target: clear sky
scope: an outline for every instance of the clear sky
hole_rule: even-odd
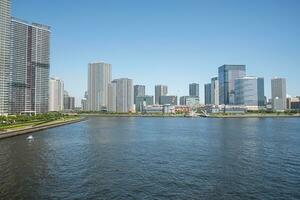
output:
[[[78,106],[87,86],[87,66],[88,62],[104,61],[113,65],[113,78],[129,77],[133,79],[135,84],[146,84],[146,93],[154,95],[154,84],[165,84],[169,86],[169,94],[180,95],[188,95],[188,83],[195,82],[200,84],[201,101],[203,102],[203,86],[212,77],[217,75],[217,68],[224,64],[247,64],[247,75],[261,76],[265,78],[265,94],[270,97],[270,79],[275,76],[287,77],[287,90],[289,95],[300,95],[300,0],[209,0],[205,1],[199,0],[13,0],[12,8],[13,16],[32,22],[43,23],[52,26],[51,57],[51,75],[63,79],[65,83],[65,89],[76,98]]]

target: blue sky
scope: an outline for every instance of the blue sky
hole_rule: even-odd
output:
[[[59,77],[64,80],[66,90],[75,97],[78,105],[87,87],[87,66],[88,62],[103,61],[113,64],[113,78],[129,77],[133,79],[135,84],[145,84],[147,94],[154,94],[154,84],[165,84],[169,86],[169,94],[180,95],[188,95],[188,83],[195,82],[200,84],[201,99],[203,103],[203,85],[217,74],[217,67],[226,64],[247,64],[247,75],[261,76],[265,78],[265,95],[270,96],[270,79],[275,76],[287,77],[287,90],[289,95],[300,95],[299,79],[300,69],[300,0],[212,0],[206,1],[196,0],[77,0],[13,0],[12,15],[32,22],[43,23],[52,26],[51,55],[51,76]]]

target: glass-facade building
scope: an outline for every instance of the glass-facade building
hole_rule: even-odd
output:
[[[10,83],[11,79],[10,72],[10,38],[11,10],[11,0],[0,0],[0,115],[2,114],[6,114],[10,113]]]
[[[136,104],[136,98],[139,96],[145,96],[145,85],[134,85],[134,104]]]
[[[168,93],[168,87],[165,85],[156,85],[155,88],[155,104],[159,105],[163,105],[162,104],[160,101],[160,97],[162,96],[166,96]]]
[[[136,108],[136,112],[144,112],[144,108],[147,106],[155,104],[154,103],[154,97],[152,96],[148,96],[148,95],[146,96],[140,96],[136,97],[136,105],[135,103]]]
[[[244,65],[224,65],[220,67],[219,67],[218,71],[219,89],[219,103],[220,105],[225,104],[225,105],[234,104],[235,82],[236,78],[241,78],[246,76],[246,66]]]
[[[211,83],[206,84],[204,86],[205,100],[205,105],[208,105],[212,103],[211,100],[212,99],[211,96]]]
[[[195,83],[191,83],[190,85],[189,83],[189,96],[194,97],[199,97],[199,84]]]
[[[169,104],[172,105],[176,105],[178,104],[177,100],[177,96],[160,96],[160,104],[163,105]]]
[[[263,107],[265,103],[264,88],[264,78],[256,77],[242,77],[244,78],[239,78],[235,80],[235,104],[238,105],[244,105],[250,108],[257,109],[259,109],[259,107]]]
[[[49,88],[50,51],[50,27],[48,26],[35,23],[30,24],[27,22],[19,19],[13,18],[11,22],[11,93],[10,95],[11,113],[15,114],[24,113],[44,113],[48,112]]]

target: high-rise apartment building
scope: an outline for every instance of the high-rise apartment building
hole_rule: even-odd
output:
[[[50,78],[49,83],[49,111],[62,111],[64,108],[64,82],[61,80],[57,78]]]
[[[218,77],[215,77],[211,79],[211,104],[215,105],[219,105],[219,84]]]
[[[254,77],[242,77],[244,78],[239,78],[235,80],[235,104],[238,105],[245,105],[248,109],[249,110],[258,110],[263,107],[265,103],[264,88],[264,78]]]
[[[212,100],[211,95],[211,83],[206,84],[204,86],[205,100],[205,105],[208,105],[212,103],[211,100]]]
[[[165,85],[156,85],[155,88],[155,104],[160,104],[161,106],[160,97],[162,96],[166,96],[168,93],[168,87]]]
[[[134,103],[133,99],[134,99],[133,85],[133,81],[132,79],[124,78],[119,78],[121,79],[116,79],[111,82],[116,84],[116,112],[133,112],[134,110]]]
[[[91,111],[106,111],[108,106],[108,85],[111,81],[111,72],[112,68],[111,65],[103,62],[99,62],[97,63],[90,63],[88,66],[88,109]]]
[[[189,96],[194,97],[199,97],[199,84],[195,83],[191,83],[190,85],[189,83]]]
[[[117,110],[116,106],[117,102],[116,97],[117,99],[116,87],[116,83],[112,82],[114,83],[109,83],[108,86],[108,112],[116,112]]]
[[[286,93],[286,79],[282,78],[276,78],[278,77],[271,79],[271,84],[272,102],[272,107],[274,111],[282,111],[286,110],[287,106],[286,99],[287,94]]]
[[[11,15],[11,0],[1,0],[0,3],[0,115],[4,114],[8,114],[10,112],[9,107],[10,109],[10,98],[9,100],[10,92],[10,58],[10,47]]]
[[[69,93],[66,91],[64,91],[64,110],[75,110],[75,97],[69,96]]]
[[[44,113],[48,112],[49,84],[50,53],[50,27],[48,26],[35,23],[30,24],[25,21],[13,18],[11,22],[11,92],[10,96],[11,106],[11,113],[17,114],[22,112],[29,113]]]
[[[234,104],[235,79],[240,78],[246,76],[246,66],[244,65],[224,65],[220,67],[219,67],[218,71],[219,89],[219,104],[223,104],[227,105],[230,104]]]
[[[136,104],[136,98],[140,96],[145,96],[145,85],[134,85],[134,104]]]

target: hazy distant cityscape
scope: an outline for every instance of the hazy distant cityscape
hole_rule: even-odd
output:
[[[286,79],[277,77],[266,81],[271,81],[271,98],[265,96],[264,77],[249,76],[246,72],[246,65],[230,65],[226,64],[219,67],[215,77],[210,78],[204,86],[194,83],[189,84],[188,96],[178,96],[168,93],[168,85],[155,84],[155,94],[146,94],[146,85],[134,85],[134,80],[127,78],[112,79],[112,65],[102,62],[90,63],[87,68],[88,86],[86,92],[83,91],[83,97],[80,108],[75,107],[75,98],[64,89],[64,81],[56,77],[50,77],[49,73],[50,65],[50,26],[36,23],[31,24],[23,20],[11,17],[11,0],[2,0],[1,5],[1,16],[0,45],[1,51],[0,76],[0,111],[1,115],[32,113],[46,113],[50,111],[91,111],[115,113],[175,113],[199,111],[206,113],[228,112],[233,113],[244,113],[248,111],[273,111],[277,112],[290,111],[296,111],[300,109],[300,97],[287,97],[287,88]],[[199,87],[204,87],[204,99],[200,100]]]

